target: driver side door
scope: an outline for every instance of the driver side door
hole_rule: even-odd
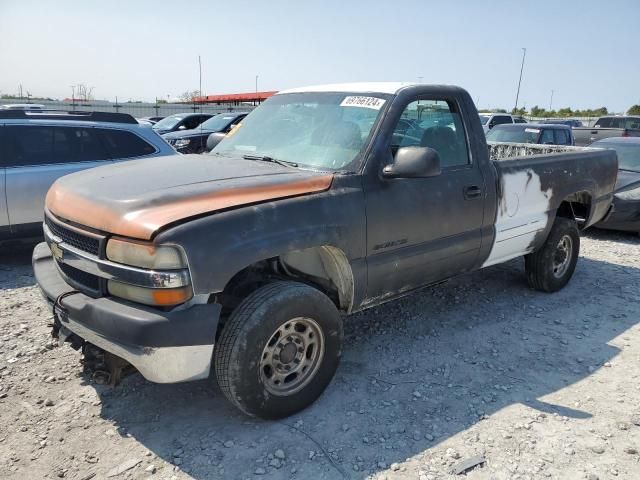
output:
[[[485,192],[484,178],[478,164],[472,161],[459,105],[454,98],[419,98],[408,102],[396,124],[389,147],[370,159],[374,171],[364,177],[367,224],[368,302],[397,295],[471,269],[476,263],[481,245]],[[386,178],[381,175],[383,167],[391,163],[398,149],[407,146],[428,146],[438,151],[441,161],[441,174],[428,178]]]

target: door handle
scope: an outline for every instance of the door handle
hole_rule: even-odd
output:
[[[591,134],[598,134],[598,133],[597,129],[596,131],[591,131]]]
[[[472,185],[470,186],[466,186],[463,191],[464,195],[464,198],[468,200],[477,198],[481,197],[482,193],[482,189],[478,186]]]

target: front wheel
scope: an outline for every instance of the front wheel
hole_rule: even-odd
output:
[[[554,292],[563,288],[573,275],[577,262],[579,254],[580,238],[578,229],[575,220],[559,217],[555,221],[544,245],[538,250],[525,256],[525,268],[529,285],[536,290],[547,292]]]
[[[214,360],[217,380],[223,393],[230,401],[245,413],[269,419],[285,417],[305,408],[317,399],[332,379],[339,362],[343,334],[341,317],[336,307],[326,295],[314,288],[297,282],[276,282],[262,287],[251,294],[236,308],[225,325],[215,348]]]

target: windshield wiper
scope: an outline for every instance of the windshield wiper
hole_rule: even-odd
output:
[[[297,163],[273,158],[274,157],[258,155],[244,154],[242,158],[247,160],[251,160],[268,162],[278,164],[284,166],[297,168],[298,164]]]

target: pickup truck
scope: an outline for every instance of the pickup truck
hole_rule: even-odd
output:
[[[574,127],[573,130],[576,146],[586,146],[598,140],[613,137],[636,137],[640,136],[640,116],[605,116],[600,118],[595,122],[593,127]]]
[[[617,175],[617,154],[611,150],[507,144],[488,146],[471,96],[462,88],[395,83],[366,83],[310,87],[279,92],[255,109],[207,155],[187,155],[135,161],[74,174],[59,179],[48,192],[44,215],[45,241],[32,253],[35,278],[54,311],[53,334],[84,352],[85,362],[103,382],[115,382],[125,364],[132,364],[148,381],[170,383],[214,377],[227,399],[245,413],[266,418],[285,417],[310,405],[331,381],[342,353],[343,316],[402,296],[457,275],[524,256],[526,276],[531,288],[550,293],[563,288],[572,276],[579,256],[579,231],[602,219],[608,212]]]

